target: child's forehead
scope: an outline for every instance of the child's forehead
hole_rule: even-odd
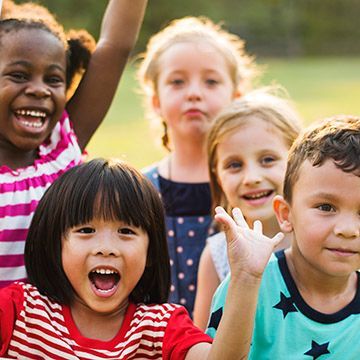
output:
[[[303,163],[300,168],[298,173],[298,177],[294,185],[294,196],[296,195],[301,196],[307,192],[313,191],[314,192],[327,192],[331,195],[336,196],[357,191],[354,189],[360,189],[360,177],[356,174],[352,172],[346,172],[336,165],[336,162],[332,159],[327,159],[319,165],[313,165],[311,161],[307,159]]]
[[[42,60],[40,61],[50,60],[55,63],[60,62],[62,66],[66,66],[66,61],[65,50],[60,40],[53,34],[42,29],[20,29],[18,30],[14,30],[6,33],[2,33],[0,39],[3,49],[0,54],[0,58],[9,57],[15,61],[29,58],[30,59],[35,61]]]
[[[59,38],[56,37],[56,35],[42,28],[15,28],[6,32],[1,32],[1,42],[10,44],[14,46],[14,48],[25,48],[35,47],[39,50],[47,48],[50,46],[53,48],[62,49],[63,53],[65,51],[64,47]]]

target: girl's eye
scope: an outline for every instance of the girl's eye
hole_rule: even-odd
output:
[[[132,229],[128,228],[120,228],[119,231],[120,234],[127,235],[134,235],[135,233]]]
[[[54,85],[63,84],[64,82],[64,81],[61,77],[57,76],[53,76],[49,77],[45,80],[50,84]]]
[[[88,234],[96,232],[94,231],[96,230],[90,227],[82,227],[78,229],[77,228],[77,232],[83,234]]]
[[[261,164],[265,166],[270,165],[276,160],[273,156],[267,156],[263,157],[260,161]]]
[[[14,72],[10,74],[10,76],[14,81],[19,82],[23,82],[27,80],[28,78],[27,74],[26,74],[22,72]]]
[[[174,79],[170,81],[171,84],[176,86],[180,86],[180,85],[184,84],[184,80],[182,79]]]
[[[226,166],[227,169],[231,169],[236,170],[241,168],[243,164],[241,163],[243,162],[237,161],[231,161],[233,162],[229,162]]]
[[[213,79],[207,79],[206,82],[207,85],[213,86],[218,84],[219,82],[217,80]]]
[[[317,208],[321,211],[326,212],[330,212],[335,211],[335,209],[332,205],[328,204],[320,204],[322,205],[318,205]]]

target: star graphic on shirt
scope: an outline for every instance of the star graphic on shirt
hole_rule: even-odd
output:
[[[218,327],[223,313],[223,311],[222,307],[220,308],[211,314],[210,320],[209,323],[208,328],[214,328],[216,331]]]
[[[283,317],[285,318],[289,312],[297,312],[297,310],[294,305],[291,296],[290,297],[286,297],[281,291],[280,293],[280,302],[273,306],[273,308],[279,309],[283,311]]]
[[[312,340],[311,349],[305,353],[303,354],[305,355],[312,356],[314,360],[321,356],[321,355],[328,354],[330,353],[328,349],[329,342],[323,343],[324,344],[319,344],[315,341]]]

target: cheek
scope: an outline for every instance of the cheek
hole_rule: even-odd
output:
[[[211,109],[213,117],[217,116],[220,112],[222,110],[232,102],[232,98],[227,96],[220,96],[222,95],[213,94],[209,103],[209,108]]]
[[[221,188],[227,198],[233,197],[235,193],[237,193],[238,186],[240,182],[240,177],[239,175],[231,174],[233,175],[228,174],[226,177],[225,175],[221,182]]]

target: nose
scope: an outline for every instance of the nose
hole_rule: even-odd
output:
[[[334,229],[334,231],[337,236],[349,239],[355,239],[360,237],[360,224],[359,215],[357,214],[353,215],[345,214],[336,222]]]
[[[119,242],[118,237],[112,235],[108,233],[104,234],[99,234],[94,250],[95,255],[98,255],[108,257],[116,257],[120,255]]]
[[[262,177],[260,169],[255,165],[249,164],[243,169],[243,181],[245,185],[253,185],[260,184],[262,180]]]
[[[28,86],[25,91],[25,94],[31,96],[41,99],[41,98],[45,98],[51,96],[51,92],[48,86],[41,80],[33,80]]]
[[[188,100],[191,101],[198,101],[201,99],[202,95],[202,90],[200,82],[195,80],[191,82],[190,82],[188,87],[187,96]]]

